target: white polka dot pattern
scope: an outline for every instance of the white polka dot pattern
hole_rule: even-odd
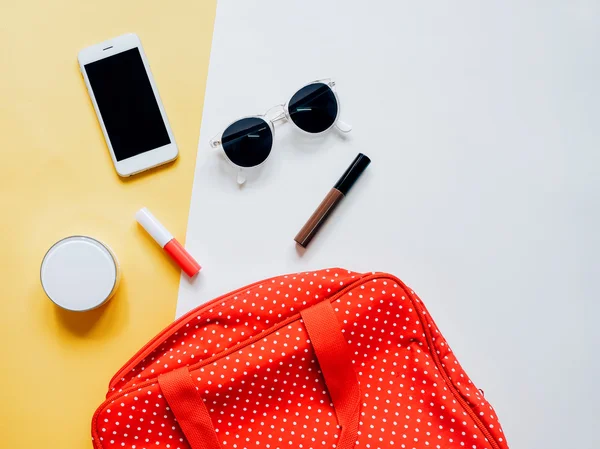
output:
[[[352,356],[362,395],[357,447],[417,449],[432,448],[507,449],[507,445],[494,411],[462,369],[419,298],[392,275],[380,274],[361,275],[337,268],[270,279],[239,290],[190,312],[160,334],[128,363],[112,380],[107,398],[94,415],[92,433],[95,448],[156,448],[189,449],[188,443],[158,386],[157,375],[187,365],[208,410],[221,448],[334,448],[341,431],[316,357],[299,314],[301,310],[324,300],[331,300]]]
[[[318,272],[282,276],[253,284],[221,297],[186,314],[160,334],[137,354],[114,376],[110,383],[108,397],[114,392],[136,384],[178,367],[197,364],[237,344],[255,336],[279,322],[296,314],[301,310],[314,304],[320,300],[332,296],[361,275],[340,269],[331,269]]]

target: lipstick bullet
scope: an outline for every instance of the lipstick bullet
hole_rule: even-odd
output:
[[[306,247],[328,217],[345,196],[353,185],[370,163],[371,161],[366,155],[359,153],[352,163],[334,186],[329,192],[294,239],[301,247]]]

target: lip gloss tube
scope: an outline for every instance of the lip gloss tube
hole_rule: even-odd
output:
[[[306,247],[310,242],[319,229],[342,199],[343,199],[353,185],[370,163],[371,161],[366,155],[359,153],[352,163],[334,186],[329,192],[303,227],[294,239],[301,247]]]
[[[152,237],[189,277],[193,277],[200,271],[201,267],[198,263],[173,236],[153,215],[147,208],[142,208],[136,214],[136,220]]]

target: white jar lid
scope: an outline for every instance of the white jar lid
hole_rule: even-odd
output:
[[[72,236],[59,241],[50,248],[43,259],[41,267],[41,283],[48,297],[57,305],[65,309],[73,311],[86,311],[100,306],[110,298],[118,286],[119,277],[119,267],[115,256],[109,248],[97,240],[84,236]]]

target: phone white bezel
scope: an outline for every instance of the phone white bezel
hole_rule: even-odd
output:
[[[119,176],[126,177],[163,164],[176,159],[178,155],[178,150],[173,133],[151,71],[139,37],[131,32],[81,50],[78,55],[79,66],[104,136],[108,148],[116,170]],[[84,66],[89,63],[104,59],[134,48],[138,48],[154,94],[171,143],[123,160],[117,161],[116,157],[107,132],[106,128]]]

